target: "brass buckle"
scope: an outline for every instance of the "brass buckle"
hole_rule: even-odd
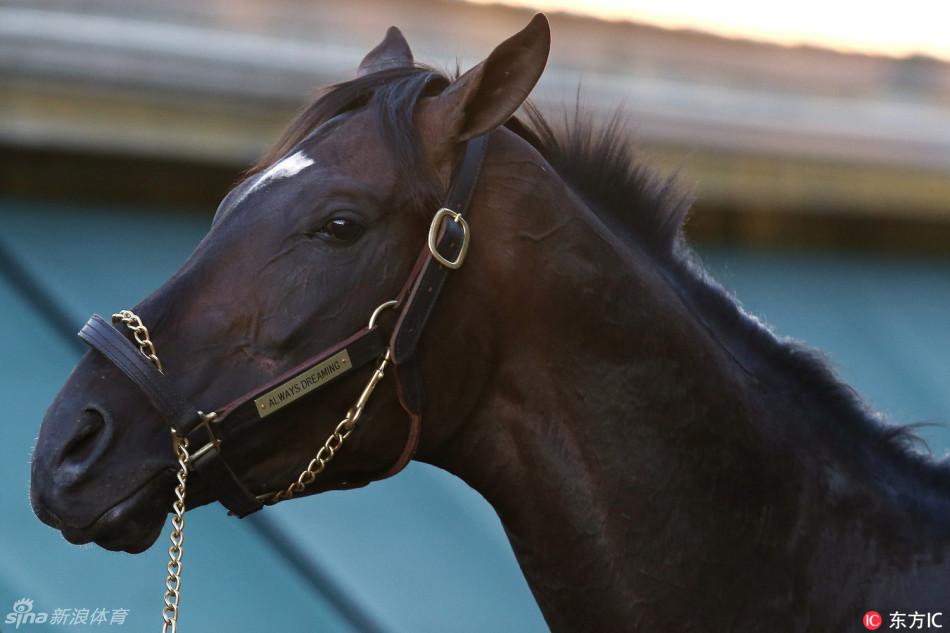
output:
[[[220,446],[220,441],[216,436],[210,424],[217,416],[216,412],[206,413],[198,410],[198,415],[202,418],[198,426],[204,426],[210,439],[208,443],[198,449],[190,455],[189,463],[193,464],[209,451],[213,448],[216,449]]]
[[[437,211],[430,225],[428,237],[428,247],[433,257],[442,265],[449,269],[456,270],[462,266],[468,250],[470,234],[468,225],[464,218],[459,213],[455,212],[450,209],[443,207]],[[439,231],[441,228],[443,219],[447,217],[457,223],[462,227],[463,233],[462,245],[458,254],[454,261],[449,260],[439,253],[437,247],[437,242]]]

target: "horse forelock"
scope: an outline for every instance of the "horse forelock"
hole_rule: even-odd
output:
[[[364,108],[374,111],[377,128],[398,172],[401,187],[400,194],[414,206],[423,206],[433,202],[435,178],[425,167],[413,117],[418,102],[422,97],[434,94],[450,82],[445,75],[426,66],[417,65],[409,67],[390,69],[364,75],[352,80],[332,85],[320,91],[314,99],[299,112],[280,137],[243,176],[246,178],[267,170],[298,147],[325,123],[342,114]]]

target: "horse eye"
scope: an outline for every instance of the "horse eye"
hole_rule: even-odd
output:
[[[363,226],[356,222],[345,218],[333,218],[322,227],[319,232],[342,242],[351,242],[355,241],[362,235],[365,230]]]

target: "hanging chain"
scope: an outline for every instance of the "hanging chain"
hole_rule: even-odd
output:
[[[156,366],[159,371],[163,373],[162,365],[156,353],[154,345],[150,339],[148,330],[139,317],[129,310],[122,310],[112,316],[113,321],[125,324],[132,333],[141,353]]]
[[[355,405],[349,409],[344,418],[339,422],[323,445],[294,482],[282,490],[259,497],[266,505],[272,505],[290,499],[301,492],[315,480],[337,453],[354,429],[377,385],[384,376],[386,368],[390,361],[390,353],[388,349],[376,369],[365,386]]]
[[[295,481],[284,489],[258,496],[258,500],[267,505],[272,505],[292,498],[311,484],[338,452],[355,427],[376,387],[385,375],[385,370],[390,363],[391,351],[387,350],[362,391],[357,401],[349,410]],[[369,320],[368,329],[374,329],[378,318],[384,310],[397,308],[399,300],[391,300],[383,303],[375,309]]]
[[[162,633],[176,633],[180,595],[183,551],[186,486],[189,467],[188,438],[179,436],[176,430],[172,429],[173,444],[179,466],[173,506],[172,531],[170,535],[169,560],[167,565],[166,592],[164,598]],[[300,493],[313,482],[335,456],[354,429],[375,389],[384,376],[392,354],[387,350],[363,389],[356,403],[350,408],[319,450],[296,480],[284,489],[257,497],[268,506],[291,498]],[[129,310],[124,310],[112,315],[114,322],[122,323],[131,331],[140,351],[161,373],[162,367],[146,327],[138,316]],[[382,311],[396,306],[398,301],[388,301],[377,308],[370,317],[369,328],[375,327],[376,320]],[[206,421],[215,417],[215,413],[199,413]]]
[[[176,633],[180,595],[184,532],[185,499],[189,457],[188,450],[188,439],[179,437],[174,431],[173,435],[178,461],[179,469],[177,475],[177,485],[175,489],[175,499],[173,506],[172,530],[170,534],[169,561],[167,565],[166,592],[164,598],[164,606],[162,611],[163,621],[162,633]]]
[[[188,439],[180,437],[176,431],[172,429],[173,444],[178,463],[177,484],[174,491],[175,499],[173,506],[172,530],[170,537],[171,544],[168,550],[169,560],[167,567],[166,589],[162,611],[163,621],[162,633],[176,633],[180,595],[183,549],[185,502],[189,458],[188,447]],[[161,362],[157,356],[155,347],[150,338],[148,330],[139,317],[129,310],[123,310],[111,316],[114,322],[121,322],[131,331],[141,353],[162,372]],[[204,417],[215,416],[212,414],[198,413]]]

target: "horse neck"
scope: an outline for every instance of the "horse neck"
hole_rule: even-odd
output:
[[[498,513],[524,572],[552,630],[615,630],[619,621],[633,629],[688,629],[690,617],[701,617],[712,631],[745,622],[756,628],[756,612],[788,615],[823,592],[849,619],[870,593],[847,596],[845,588],[875,570],[868,551],[894,562],[883,533],[897,525],[861,508],[856,486],[835,501],[828,474],[789,444],[802,438],[776,429],[804,427],[822,413],[811,400],[789,397],[785,386],[771,381],[771,366],[765,357],[739,362],[728,335],[698,312],[648,253],[620,240],[547,169],[524,191],[525,174],[510,164],[494,166],[493,197],[485,206],[500,214],[517,207],[520,223],[497,232],[510,237],[491,260],[500,263],[507,277],[480,270],[475,289],[449,286],[444,302],[467,301],[467,321],[452,324],[459,337],[450,344],[457,356],[481,360],[479,366],[459,368],[459,375],[476,376],[454,397],[434,401],[426,416],[434,420],[464,417],[464,423],[422,458],[459,476],[486,497]],[[786,621],[789,627],[831,615],[806,612]],[[509,271],[512,252],[527,275],[521,284]],[[479,319],[503,316],[490,335],[479,329]],[[916,586],[896,573],[890,586]],[[493,298],[490,307],[472,302],[479,295]],[[520,190],[518,204],[500,198]],[[835,556],[844,550],[854,555],[847,561]]]

